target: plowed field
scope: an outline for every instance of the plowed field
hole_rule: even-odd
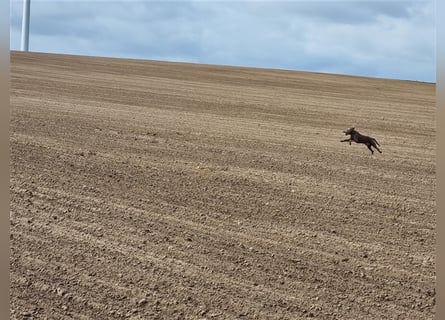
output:
[[[435,84],[276,70],[15,52],[11,52],[10,183],[11,276],[10,303],[11,319],[414,319],[433,319],[435,314],[436,150],[435,125]],[[383,152],[372,155],[364,145],[339,142],[346,138],[342,131],[351,126],[377,139]]]

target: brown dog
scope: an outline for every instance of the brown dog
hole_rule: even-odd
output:
[[[350,146],[352,141],[353,141],[357,143],[362,143],[366,144],[366,145],[373,155],[374,151],[371,147],[373,147],[378,151],[381,153],[383,152],[376,145],[380,146],[380,145],[377,141],[377,140],[371,137],[363,135],[356,131],[354,127],[353,127],[343,131],[346,135],[350,135],[350,138],[348,139],[341,140],[341,142],[349,142]]]

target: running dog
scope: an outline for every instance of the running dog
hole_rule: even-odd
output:
[[[357,143],[362,143],[366,144],[366,145],[373,155],[374,151],[371,147],[373,147],[378,151],[381,153],[383,152],[376,146],[380,146],[380,145],[377,141],[377,140],[371,137],[363,135],[356,131],[354,127],[353,127],[343,131],[346,135],[350,135],[350,138],[348,139],[341,140],[341,142],[349,142],[350,146],[352,141],[356,142]]]

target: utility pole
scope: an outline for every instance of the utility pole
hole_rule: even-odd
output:
[[[30,14],[30,0],[24,0],[23,3],[22,27],[21,42],[21,51],[28,51],[29,47],[29,34]]]

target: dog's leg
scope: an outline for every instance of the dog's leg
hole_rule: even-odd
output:
[[[351,139],[346,139],[339,141],[342,142],[348,142],[348,140],[350,144],[351,143]]]
[[[383,153],[382,152],[378,147],[377,148],[376,141],[374,140],[371,142],[373,147],[378,150],[379,153]]]
[[[371,145],[372,144],[368,143],[366,144],[368,148],[371,152],[373,155],[374,152],[371,147]]]
[[[373,142],[374,142],[378,145],[380,146],[380,145],[377,141],[376,139],[372,138]]]

